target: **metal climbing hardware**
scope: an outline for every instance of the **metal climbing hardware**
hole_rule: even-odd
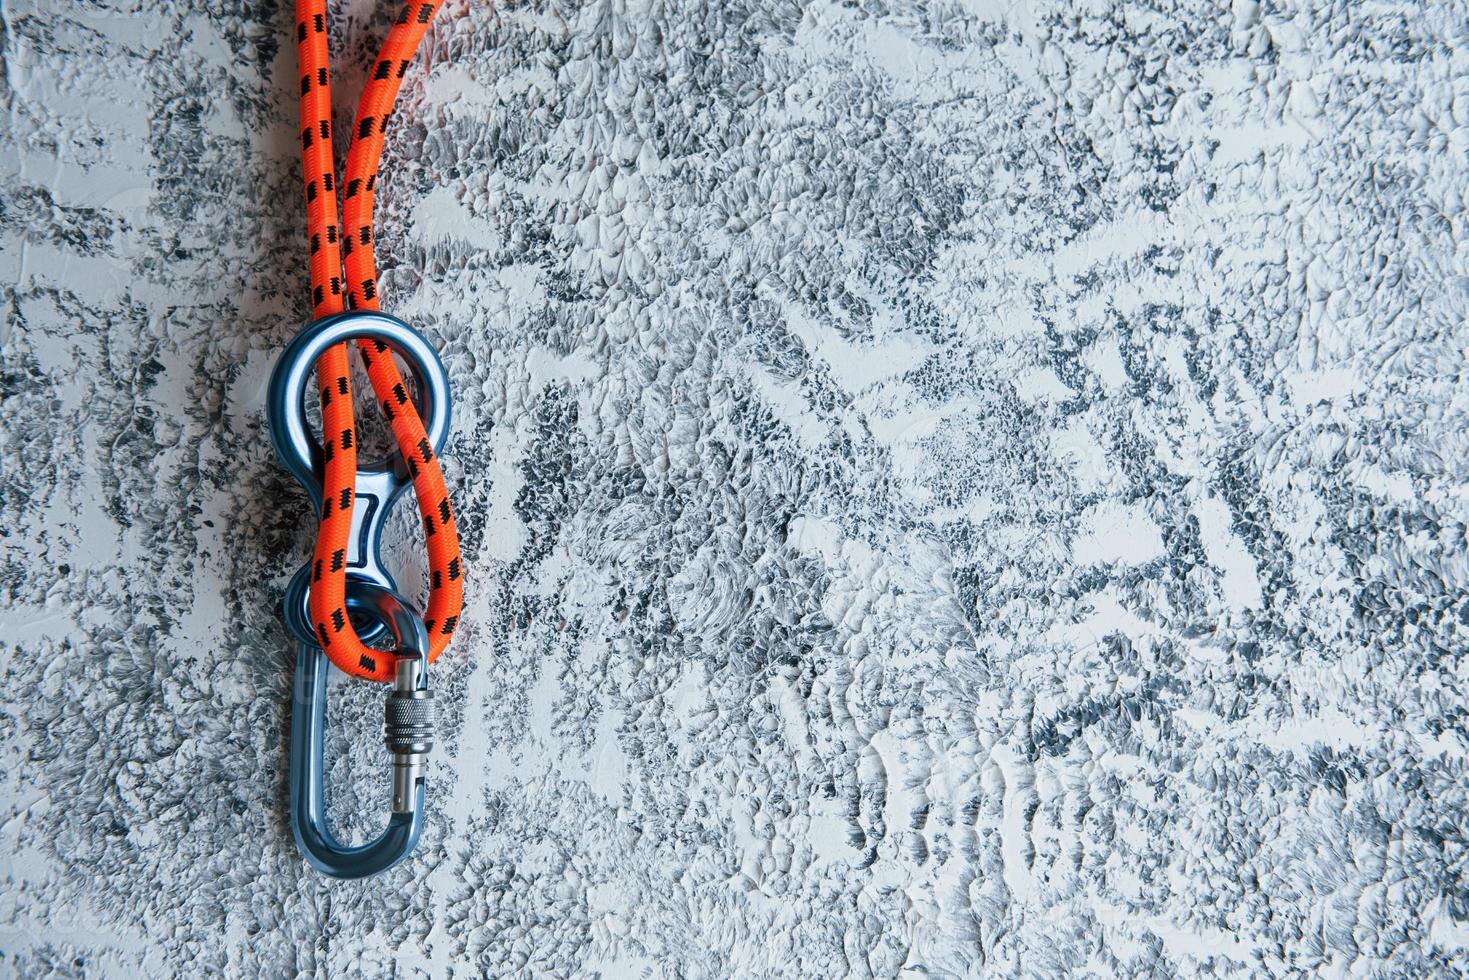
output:
[[[424,820],[426,763],[434,738],[434,702],[428,684],[430,640],[424,619],[402,598],[379,553],[382,529],[393,506],[411,482],[410,467],[399,450],[378,463],[358,469],[346,555],[346,612],[364,643],[390,639],[392,645],[379,655],[391,660],[393,684],[384,707],[384,737],[393,764],[393,808],[387,827],[375,841],[356,847],[341,844],[327,826],[323,751],[325,735],[327,657],[320,628],[312,626],[309,595],[314,575],[313,562],[302,568],[287,588],[282,611],[285,622],[299,643],[293,698],[290,749],[292,827],[300,850],[311,865],[332,878],[359,878],[382,872],[404,859],[416,845]],[[414,400],[435,453],[447,437],[451,410],[446,373],[433,348],[416,331],[395,318],[376,312],[353,312],[318,320],[300,333],[285,350],[271,377],[266,411],[274,447],[283,466],[297,478],[317,506],[321,506],[324,449],[308,427],[304,399],[313,368],[323,349],[350,339],[376,341],[406,362],[414,381]]]
[[[426,791],[424,770],[433,737],[433,699],[427,687],[426,637],[421,619],[391,591],[356,582],[351,589],[358,611],[374,616],[393,636],[397,678],[384,706],[384,738],[392,760],[393,803],[387,826],[375,840],[356,847],[340,843],[328,826],[324,765],[327,661],[319,647],[303,642],[298,651],[290,746],[290,786],[292,825],[296,842],[306,860],[319,871],[333,878],[352,879],[367,877],[389,869],[407,857],[418,843],[424,822]]]

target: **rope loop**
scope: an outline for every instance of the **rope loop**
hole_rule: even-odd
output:
[[[385,39],[359,104],[342,184],[344,236],[339,225],[331,123],[330,62],[326,28],[326,0],[296,0],[296,34],[300,85],[301,139],[308,230],[313,321],[341,314],[349,303],[353,310],[378,311],[377,275],[372,228],[374,194],[385,131],[404,76],[436,10],[438,4],[409,0]],[[347,612],[347,558],[357,505],[357,441],[347,343],[336,343],[321,353],[315,365],[323,418],[321,512],[310,574],[309,619],[317,642],[339,669],[354,676],[379,681],[393,680],[392,660],[363,643]],[[428,631],[430,662],[439,656],[452,638],[462,609],[462,567],[456,524],[437,453],[388,346],[380,339],[359,339],[356,343],[379,406],[388,422],[411,480],[421,515],[430,568],[429,596],[424,621]]]

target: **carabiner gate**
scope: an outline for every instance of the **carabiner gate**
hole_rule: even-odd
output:
[[[396,451],[379,464],[358,470],[347,561],[347,610],[365,643],[391,634],[396,665],[394,685],[385,705],[384,736],[393,764],[393,804],[388,826],[374,842],[354,847],[340,844],[327,824],[324,767],[327,657],[309,623],[310,562],[292,579],[283,601],[283,618],[299,643],[294,689],[290,752],[290,795],[294,836],[306,860],[321,873],[338,878],[362,878],[384,871],[404,859],[416,845],[423,825],[426,759],[434,738],[434,707],[427,681],[429,642],[423,618],[402,599],[378,552],[382,528],[394,503],[410,483],[406,465]],[[267,413],[276,453],[320,507],[322,451],[306,422],[304,395],[317,359],[329,346],[356,338],[379,339],[405,360],[416,380],[416,403],[435,453],[441,450],[448,432],[450,405],[446,372],[433,349],[421,335],[397,319],[378,312],[358,311],[325,318],[308,325],[284,351],[271,377]]]

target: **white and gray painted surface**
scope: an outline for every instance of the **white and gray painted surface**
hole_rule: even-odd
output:
[[[3,27],[0,628],[0,972],[25,976],[248,975],[792,976],[1429,976],[1469,969],[1466,725],[1469,471],[1469,10],[1461,3],[887,2],[883,0],[447,3],[404,90],[378,200],[386,304],[440,344],[459,398],[447,456],[471,572],[464,628],[435,677],[447,723],[432,769],[432,823],[411,865],[369,883],[328,883],[304,868],[286,826],[285,739],[292,650],[274,607],[312,536],[305,499],[272,460],[262,418],[262,384],[305,309],[290,7],[270,0],[5,1]],[[375,687],[345,681],[333,689],[335,817],[360,836],[376,831],[388,803]],[[356,0],[333,6],[345,113],[393,10]],[[405,507],[396,528],[405,582],[424,574]]]

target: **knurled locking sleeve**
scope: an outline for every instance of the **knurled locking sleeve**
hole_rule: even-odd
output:
[[[435,708],[433,694],[427,690],[393,691],[386,699],[384,713],[384,733],[386,746],[393,754],[427,754],[433,747],[435,720]]]

